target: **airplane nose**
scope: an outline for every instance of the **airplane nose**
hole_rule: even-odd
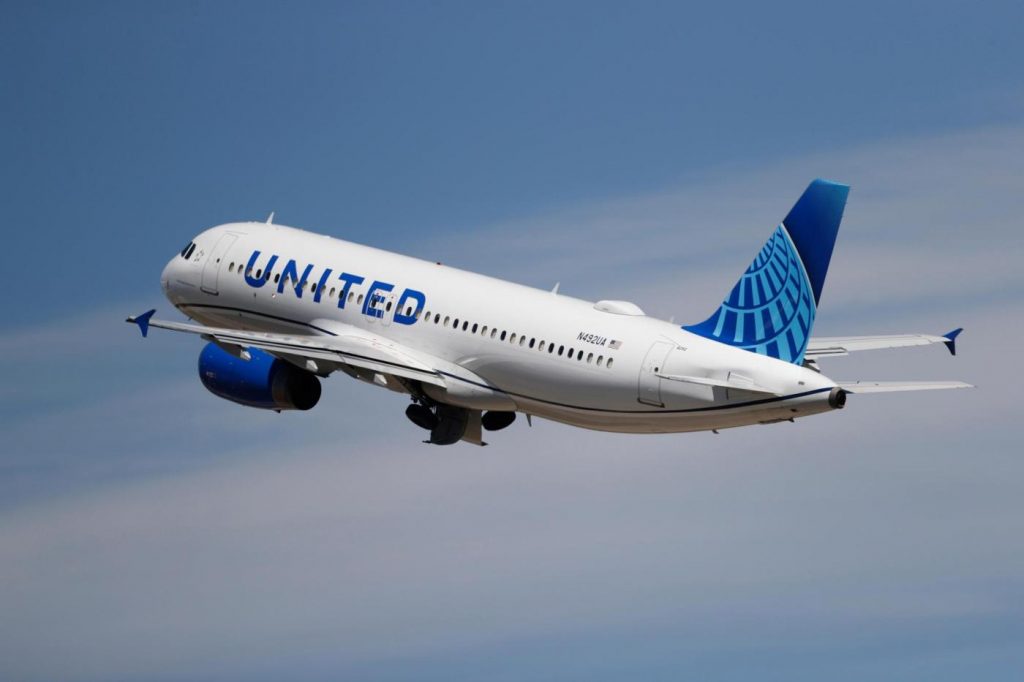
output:
[[[178,258],[177,255],[167,263],[162,272],[160,281],[162,290],[163,290],[166,296],[169,292],[170,283],[172,279]]]

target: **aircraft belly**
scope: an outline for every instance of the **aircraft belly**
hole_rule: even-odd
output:
[[[751,404],[737,401],[704,405],[702,409],[676,410],[669,408],[656,409],[638,402],[625,411],[591,410],[554,405],[538,401],[517,401],[521,410],[554,421],[592,430],[626,433],[677,433],[723,429],[756,424],[778,423],[831,410],[826,393],[783,399],[771,403]]]
[[[635,386],[631,384],[619,386],[610,381],[610,373],[595,367],[593,372],[581,371],[574,366],[573,372],[561,372],[549,362],[504,358],[477,358],[459,364],[476,373],[509,394],[516,403],[539,402],[555,405],[576,406],[601,410],[614,410],[629,409],[635,402]]]

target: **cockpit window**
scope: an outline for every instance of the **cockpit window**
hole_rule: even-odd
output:
[[[180,253],[181,256],[186,259],[186,260],[190,258],[196,247],[194,242],[190,241],[182,250]]]

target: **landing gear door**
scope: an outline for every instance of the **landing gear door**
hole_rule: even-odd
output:
[[[228,233],[222,235],[216,243],[212,251],[207,258],[204,264],[201,279],[201,288],[204,292],[215,295],[218,295],[218,285],[219,273],[222,266],[221,262],[237,239],[238,235]]]
[[[676,344],[666,341],[657,341],[651,347],[645,357],[641,367],[638,382],[638,398],[639,402],[660,407],[664,406],[661,394],[661,380],[657,375],[663,368],[669,354],[674,348]]]

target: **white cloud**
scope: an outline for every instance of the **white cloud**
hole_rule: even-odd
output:
[[[562,278],[564,290],[590,297],[626,295],[656,313],[699,316],[712,308],[811,176],[827,173],[855,184],[819,320],[830,333],[966,329],[955,361],[940,348],[871,354],[828,362],[825,370],[841,378],[964,378],[981,386],[973,392],[853,397],[846,411],[790,424],[709,434],[640,437],[593,433],[542,422],[499,433],[487,449],[426,447],[400,414],[401,398],[341,379],[331,380],[324,404],[308,415],[264,415],[214,401],[190,378],[119,391],[114,377],[104,397],[45,410],[21,426],[7,422],[6,466],[36,437],[54,457],[45,476],[82,475],[80,460],[194,457],[197,452],[231,452],[208,462],[65,492],[5,509],[0,528],[0,672],[17,679],[250,676],[272,660],[316,659],[342,672],[366,664],[381,677],[406,677],[420,656],[452,666],[467,656],[539,638],[556,643],[603,633],[642,632],[667,652],[743,654],[745,637],[765,648],[850,646],[872,633],[902,644],[877,658],[883,667],[911,655],[921,666],[954,656],[946,639],[904,642],[895,631],[941,625],[955,641],[982,625],[1022,619],[1016,603],[1024,561],[1016,385],[1024,320],[1018,218],[1024,208],[1020,129],[1008,128],[879,145],[757,168],[716,172],[683,188],[573,209],[465,236],[452,257],[460,264],[542,284]],[[8,332],[0,341],[7,356],[44,364],[64,353],[68,328]],[[125,364],[160,363],[151,341],[113,346]],[[97,342],[66,351],[84,374],[111,346]],[[131,329],[107,331],[106,310],[74,327],[87,335],[120,334],[137,342]]]
[[[531,219],[497,225],[453,240],[447,259],[477,271],[492,272],[544,288],[561,279],[563,292],[586,298],[629,296],[664,315],[699,316],[712,310],[812,178],[826,176],[852,184],[852,191],[825,292],[826,313],[870,301],[906,302],[922,297],[964,292],[983,292],[1009,287],[1024,289],[1024,275],[1016,265],[1024,256],[1024,235],[1019,227],[1024,210],[1024,156],[1024,127],[1004,127],[954,133],[913,140],[885,141],[840,152],[783,160],[773,166],[712,171],[702,178],[687,178],[681,185],[645,195],[583,205]],[[418,250],[428,254],[428,244]]]

